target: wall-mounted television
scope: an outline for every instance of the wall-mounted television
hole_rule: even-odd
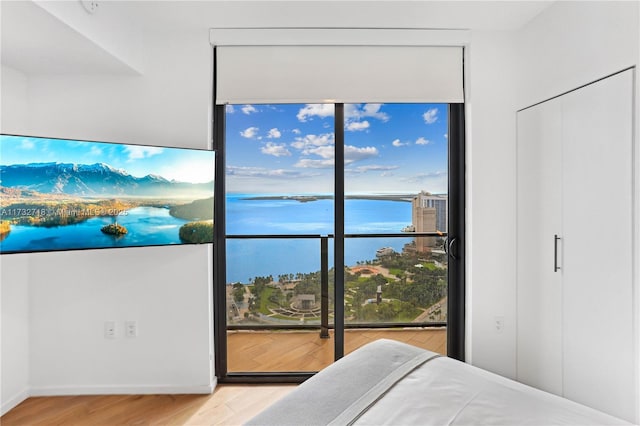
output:
[[[209,243],[213,242],[214,151],[193,149],[60,139],[2,134],[0,138],[0,254],[87,249]]]

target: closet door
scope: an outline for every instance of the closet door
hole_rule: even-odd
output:
[[[561,265],[563,278],[563,335],[564,361],[563,376],[565,397],[626,419],[633,419],[635,399],[634,384],[632,286],[632,215],[633,185],[632,116],[633,72],[626,71],[562,96],[563,179],[562,226],[563,261]]]
[[[519,112],[517,118],[518,141],[517,152],[517,338],[517,380],[527,384],[557,394],[562,395],[562,361],[561,272],[554,269],[554,235],[560,234],[561,224],[560,208],[561,204],[561,108],[559,100],[552,100]]]

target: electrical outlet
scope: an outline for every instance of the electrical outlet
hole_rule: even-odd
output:
[[[127,337],[137,337],[138,333],[137,321],[125,321],[125,332]]]
[[[115,321],[105,321],[104,324],[104,337],[107,338],[111,339],[116,338],[116,325]]]
[[[502,316],[498,316],[494,317],[494,326],[497,333],[502,333],[504,326],[504,317]]]

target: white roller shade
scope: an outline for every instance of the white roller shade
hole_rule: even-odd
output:
[[[217,46],[216,69],[216,103],[246,104],[255,103],[322,103],[327,102],[350,103],[368,102],[405,103],[415,102],[458,103],[463,102],[463,47],[399,46],[315,46]]]

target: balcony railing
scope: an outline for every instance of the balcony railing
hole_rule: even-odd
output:
[[[308,320],[303,323],[292,323],[292,321],[280,323],[271,319],[269,323],[235,323],[228,321],[227,330],[319,330],[321,338],[329,338],[329,330],[335,328],[331,320],[330,302],[332,298],[330,294],[329,265],[329,241],[335,237],[331,234],[327,235],[309,234],[289,234],[287,235],[226,235],[227,240],[271,239],[276,240],[288,239],[295,240],[318,240],[319,244],[320,286],[320,314],[318,320]],[[429,257],[430,263],[417,263],[411,269],[418,272],[411,273],[406,270],[400,272],[403,278],[390,278],[390,270],[385,278],[393,280],[392,284],[398,287],[405,285],[404,290],[409,290],[412,285],[418,286],[422,284],[408,281],[420,272],[416,268],[422,268],[424,264],[433,267],[429,271],[441,274],[446,268],[446,234],[437,232],[403,232],[401,233],[354,234],[345,234],[345,246],[348,240],[356,239],[377,238],[385,239],[396,238],[413,239],[415,259],[424,259]],[[445,327],[447,323],[446,318],[446,291],[445,287],[444,299],[433,300],[431,306],[421,306],[415,308],[423,311],[423,320],[403,321],[369,321],[349,319],[345,322],[345,329],[373,328]],[[376,271],[378,265],[371,262],[365,264],[364,259],[362,264],[356,267],[363,271]],[[382,292],[378,286],[377,300],[368,299],[365,303],[380,305]],[[399,255],[412,259],[411,248]],[[402,300],[394,299],[384,299],[388,303],[393,300],[402,305]],[[438,256],[442,264],[433,258]],[[446,286],[446,272],[444,278]],[[439,312],[434,317],[434,312]]]

